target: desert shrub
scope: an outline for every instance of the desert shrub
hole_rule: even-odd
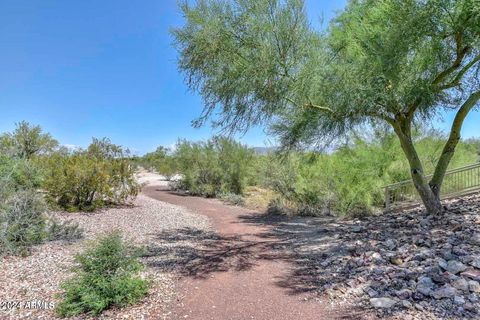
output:
[[[70,155],[56,154],[50,157],[47,164],[44,184],[49,202],[56,204],[69,211],[91,211],[97,208],[112,204],[122,204],[138,194],[140,188],[134,177],[134,168],[128,159],[122,157],[121,148],[112,144],[107,140],[94,140],[87,151],[77,151]]]
[[[26,159],[12,156],[0,155],[0,254],[19,254],[24,255],[28,254],[32,246],[51,239],[56,239],[57,235],[52,234],[52,230],[57,234],[61,234],[64,239],[70,238],[73,234],[72,227],[65,224],[57,224],[54,230],[50,228],[54,219],[45,215],[47,209],[42,192],[38,191],[42,184],[42,180],[43,176],[42,169],[38,162],[33,158]],[[81,230],[76,230],[76,238],[81,234]]]
[[[40,186],[41,180],[41,176],[39,170],[32,162],[27,160],[0,155],[0,254],[27,254],[32,245],[42,242],[46,235],[45,226],[46,220],[44,214],[46,208],[42,196],[35,190]]]
[[[243,205],[245,204],[245,200],[244,197],[238,194],[230,193],[223,193],[220,195],[220,199],[226,203],[233,205],[237,205],[238,206]]]
[[[147,294],[148,288],[148,282],[137,275],[144,268],[138,259],[140,252],[138,248],[128,245],[119,232],[112,232],[94,242],[83,253],[76,255],[75,260],[78,265],[74,270],[75,276],[62,285],[64,290],[63,301],[58,304],[57,311],[60,316],[64,317],[77,315],[83,313],[90,313],[95,315],[112,306],[120,307],[134,303]]]
[[[61,222],[56,219],[51,217],[47,221],[47,227],[46,229],[48,240],[52,241],[59,240],[68,241],[77,240],[83,238],[84,230],[78,225],[80,224],[70,221],[65,221]]]
[[[42,242],[47,237],[46,224],[46,219],[44,215],[46,208],[42,198],[36,192],[29,190],[16,192],[7,200],[0,213],[0,238],[1,248],[0,250],[2,254],[26,254],[31,246]]]
[[[177,187],[187,190],[193,194],[209,197],[213,197],[218,196],[222,193],[232,193],[241,195],[245,188],[252,172],[251,166],[254,158],[254,151],[239,143],[227,138],[213,138],[206,142],[195,142],[181,141],[177,143],[174,155],[174,158],[177,164],[178,171],[182,176],[182,180],[177,183]]]
[[[251,209],[263,211],[267,211],[268,207],[272,200],[273,200],[279,197],[274,191],[269,188],[266,188],[262,186],[257,185],[255,186],[247,186],[244,197],[244,206]]]
[[[7,195],[20,190],[27,190],[40,188],[42,181],[42,173],[39,167],[37,166],[31,161],[16,158],[8,157],[4,155],[0,155],[0,199],[4,202]]]
[[[177,172],[176,162],[172,155],[172,152],[167,148],[160,146],[153,152],[145,154],[143,157],[137,160],[137,163],[144,168],[151,171],[154,171],[164,176],[166,180],[170,180]]]
[[[68,222],[59,222],[52,216],[47,216],[46,213],[47,208],[42,195],[32,190],[22,190],[14,193],[8,198],[0,210],[0,255],[11,254],[28,255],[32,246],[48,241],[57,240],[65,240],[70,241],[80,239],[83,235],[83,231],[76,223]]]

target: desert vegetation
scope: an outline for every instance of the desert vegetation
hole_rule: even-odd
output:
[[[43,186],[47,193],[47,198],[50,203],[58,205],[62,208],[71,211],[91,211],[97,208],[112,205],[124,204],[139,193],[139,186],[134,178],[134,167],[121,147],[114,145],[108,139],[94,140],[86,150],[79,150],[66,154],[56,153],[44,159],[45,177]]]
[[[3,134],[0,138],[1,143],[0,166],[0,254],[28,254],[30,247],[48,240],[54,240],[59,238],[74,239],[81,237],[81,231],[76,225],[62,224],[46,216],[47,204],[43,195],[39,191],[43,185],[43,172],[39,163],[43,157],[47,157],[57,145],[56,141],[47,134],[43,133],[40,127],[32,126],[25,122],[20,122],[14,132]]]
[[[298,151],[286,153],[273,151],[266,154],[256,154],[253,149],[227,138],[216,138],[203,142],[189,142],[181,139],[169,154],[163,152],[164,148],[159,147],[155,153],[149,153],[137,161],[148,168],[163,168],[174,162],[175,168],[170,167],[169,172],[179,175],[178,180],[170,183],[174,189],[187,191],[191,194],[200,196],[221,198],[232,204],[243,204],[250,201],[244,198],[257,196],[261,190],[268,195],[269,211],[273,213],[309,215],[361,216],[383,212],[385,199],[382,186],[409,179],[408,161],[401,155],[401,146],[393,133],[378,131],[365,134],[354,133],[334,150],[322,152],[314,151]],[[446,135],[434,130],[418,130],[414,136],[419,155],[427,172],[433,172],[436,163],[441,155],[441,149],[446,140]],[[457,151],[450,164],[450,168],[456,168],[478,162],[478,141],[474,139],[458,143]],[[258,191],[251,194],[246,190],[254,190]]]
[[[31,245],[37,244],[47,239],[70,238],[74,239],[81,236],[81,232],[74,225],[62,224],[46,216],[47,210],[58,207],[70,211],[89,211],[106,206],[124,204],[139,193],[139,186],[134,177],[134,168],[123,149],[113,144],[107,139],[94,139],[87,150],[79,150],[71,151],[58,147],[58,142],[40,128],[25,122],[19,122],[14,131],[0,136],[0,210],[1,208],[0,221],[2,225],[0,236],[1,252],[18,252],[25,253]]]

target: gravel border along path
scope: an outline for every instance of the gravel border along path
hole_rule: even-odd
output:
[[[17,301],[23,304],[28,301],[35,301],[58,302],[57,294],[61,293],[60,283],[71,276],[70,269],[74,265],[73,258],[74,254],[82,250],[86,242],[97,236],[116,229],[122,230],[124,235],[139,246],[168,248],[168,243],[158,241],[158,234],[162,232],[174,232],[179,229],[190,228],[197,230],[209,231],[210,226],[207,218],[189,212],[183,208],[155,200],[140,194],[131,207],[115,208],[89,214],[77,213],[53,213],[59,220],[72,220],[78,223],[85,231],[85,237],[80,241],[71,244],[58,241],[46,243],[35,247],[31,255],[27,257],[5,257],[0,260],[0,301]],[[168,306],[175,296],[175,277],[170,271],[155,266],[162,265],[162,260],[167,257],[152,255],[143,259],[147,266],[144,275],[154,281],[148,296],[138,304],[119,310],[107,310],[98,319],[162,319],[171,318]],[[23,307],[6,310],[0,310],[0,319],[56,319],[54,310],[28,309]],[[82,316],[77,319],[86,319],[91,317]],[[188,244],[193,247],[193,243]]]

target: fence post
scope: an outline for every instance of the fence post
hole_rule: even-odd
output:
[[[388,211],[390,207],[390,197],[389,188],[387,185],[385,188],[385,207],[386,211]]]

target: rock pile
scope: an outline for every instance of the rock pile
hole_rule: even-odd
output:
[[[309,278],[322,293],[327,293],[334,299],[342,299],[358,301],[367,307],[376,309],[379,315],[401,315],[401,319],[418,318],[420,313],[422,319],[435,318],[479,318],[480,268],[480,196],[472,196],[446,203],[448,210],[440,216],[431,216],[421,209],[414,209],[398,213],[391,213],[358,221],[322,223],[316,234],[318,241],[309,241],[296,246],[297,253],[307,259],[314,271]]]

